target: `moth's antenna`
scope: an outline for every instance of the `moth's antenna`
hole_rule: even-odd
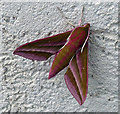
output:
[[[81,16],[79,23],[78,22],[79,26],[80,26],[82,22],[83,13],[84,9],[84,5],[83,7],[82,5]],[[88,40],[88,39],[87,37],[81,49],[81,53],[82,53],[85,46]]]
[[[83,13],[84,9],[84,5],[83,7],[82,5],[81,16],[79,23],[78,22],[79,26],[80,26],[82,22]]]
[[[57,8],[62,15],[63,19],[64,18],[67,23],[71,25],[75,28],[75,24],[74,26],[69,20],[68,22],[68,18],[67,18],[59,7],[57,7]]]

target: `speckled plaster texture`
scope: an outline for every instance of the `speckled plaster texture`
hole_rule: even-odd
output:
[[[111,3],[102,3],[96,4],[92,3],[72,2],[71,3],[67,2],[49,2],[43,3],[45,2],[19,3],[10,3],[6,2],[1,4],[2,8],[1,18],[0,25],[2,29],[2,37],[0,37],[0,74],[1,72],[0,81],[1,84],[0,89],[0,107],[1,112],[22,112],[42,112],[40,111],[47,112],[117,112],[118,110],[118,71],[117,73],[118,65],[118,48],[115,49],[115,43],[118,38],[118,4],[113,2]],[[54,56],[46,61],[34,61],[26,59],[16,55],[13,55],[13,51],[19,46],[27,42],[28,42],[57,34],[57,33],[64,32],[73,28],[71,25],[67,24],[56,7],[60,7],[64,13],[73,24],[77,26],[80,18],[81,13],[81,9],[84,4],[85,9],[84,12],[83,23],[89,22],[91,25],[91,29],[92,33],[90,38],[93,42],[89,41],[89,74],[88,93],[87,98],[84,104],[81,107],[77,102],[72,96],[66,86],[64,79],[64,74],[66,71],[66,69],[62,71],[55,77],[49,80],[48,79],[49,70],[53,60]]]

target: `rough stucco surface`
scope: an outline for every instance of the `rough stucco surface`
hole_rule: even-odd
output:
[[[0,79],[1,86],[0,87],[0,109],[3,112],[9,111],[14,112],[19,111],[26,112],[30,111],[35,112],[41,111],[50,112],[54,111],[57,112],[64,112],[68,111],[73,112],[118,112],[118,78],[117,74],[118,64],[118,51],[115,47],[115,43],[118,37],[118,3],[99,3],[99,4],[75,2],[69,3],[41,3],[43,2],[35,3],[6,3],[8,2],[0,4],[2,5],[1,25],[2,29],[2,37],[0,47],[0,66],[1,64],[0,70],[1,74]],[[66,16],[77,26],[78,22],[80,18],[82,5],[86,6],[85,7],[84,16],[84,22],[90,22],[92,31],[91,39],[95,42],[95,44],[89,41],[89,76],[88,93],[87,98],[84,104],[81,107],[77,102],[72,96],[66,86],[64,79],[64,74],[66,69],[61,72],[55,77],[49,80],[48,79],[49,70],[53,60],[53,57],[46,61],[32,61],[12,54],[15,49],[22,44],[38,39],[39,39],[62,32],[66,31],[71,29],[72,27],[66,23],[59,12],[56,7],[60,7]]]

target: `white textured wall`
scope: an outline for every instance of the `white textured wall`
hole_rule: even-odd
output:
[[[2,37],[0,47],[0,70],[1,74],[0,79],[1,86],[0,87],[0,97],[1,101],[0,106],[2,112],[7,111],[26,111],[36,111],[34,112],[41,111],[50,112],[54,111],[59,112],[71,111],[84,112],[118,112],[118,78],[117,74],[118,62],[118,50],[115,50],[115,41],[117,40],[118,28],[118,3],[101,3],[97,4],[91,3],[83,3],[79,2],[63,3],[58,2],[48,3],[41,3],[43,2],[35,3],[36,2],[30,3],[9,3],[5,2],[7,3],[2,3],[2,13],[1,17]],[[77,102],[72,96],[66,86],[64,79],[64,74],[66,70],[59,73],[56,77],[49,80],[48,79],[49,70],[53,60],[53,57],[47,61],[42,62],[38,61],[32,61],[12,54],[15,49],[22,44],[27,42],[46,37],[50,34],[51,35],[66,31],[71,29],[72,27],[66,23],[57,9],[56,6],[60,7],[68,18],[77,26],[81,13],[82,4],[85,6],[84,17],[84,21],[91,23],[91,29],[94,29],[93,33],[91,36],[91,38],[96,44],[89,42],[89,78],[88,93],[87,98],[84,104],[81,107]],[[43,7],[47,7],[46,8],[42,10]],[[105,32],[101,32],[102,29]]]

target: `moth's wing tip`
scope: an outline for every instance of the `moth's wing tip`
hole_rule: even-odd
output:
[[[48,79],[51,79],[53,76],[51,70],[50,70],[49,74]]]
[[[13,50],[13,54],[16,55],[16,49],[14,52]]]
[[[87,92],[85,98],[81,100],[77,97],[74,96],[77,95],[72,92],[72,85],[69,83],[69,79],[67,78],[69,78],[67,74],[65,74],[64,77],[64,79],[68,89],[76,100],[80,106],[83,105],[86,99],[87,95]],[[71,87],[69,86],[71,85]]]
[[[83,105],[86,100],[87,96],[87,92],[86,95],[84,99],[82,99],[82,101],[80,105]]]
[[[49,74],[48,79],[54,78],[53,77],[55,76],[50,76]]]
[[[18,55],[19,51],[22,51],[20,49],[22,48],[20,47],[24,47],[22,45],[20,46],[13,51],[13,54]]]
[[[49,79],[50,79],[55,76],[52,72],[49,72],[48,80]]]
[[[49,79],[52,77],[48,76],[48,80]]]
[[[76,91],[73,85],[70,80],[70,78],[72,75],[69,77],[69,72],[71,74],[68,70],[64,76],[64,79],[68,89],[73,96],[79,104],[80,105],[82,105],[83,104],[80,99],[77,93],[76,92]]]
[[[19,55],[18,52],[20,51],[17,49],[16,48],[13,52],[14,55]]]

